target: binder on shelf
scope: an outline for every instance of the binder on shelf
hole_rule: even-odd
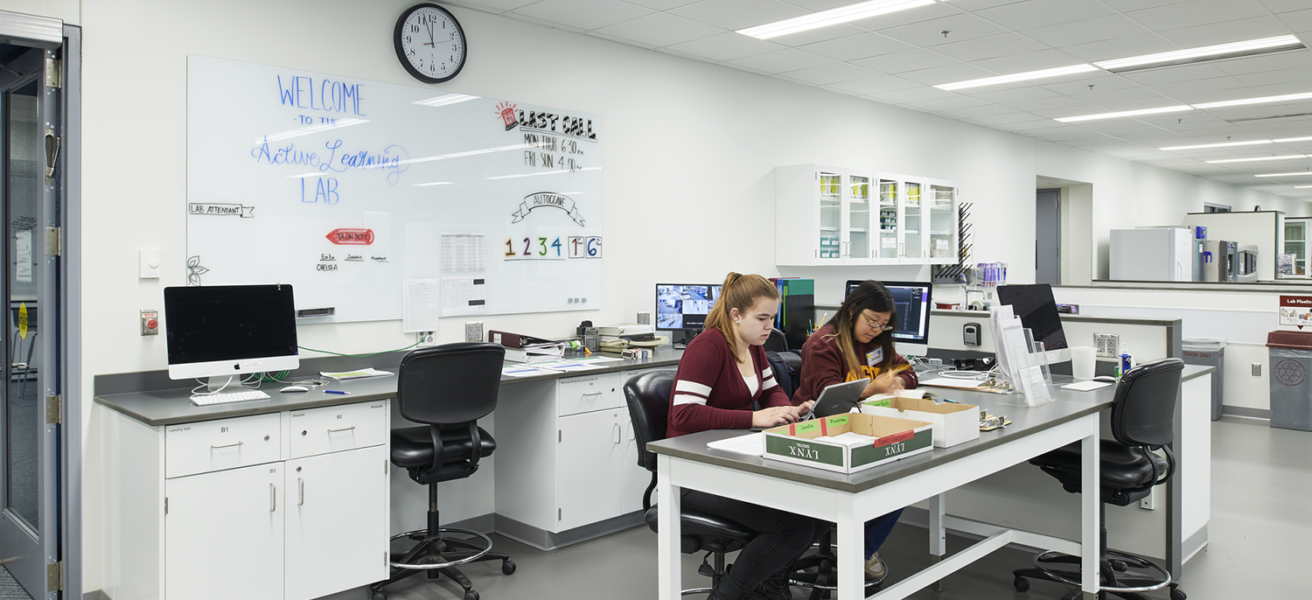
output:
[[[509,361],[526,363],[553,360],[563,355],[564,345],[559,342],[547,339],[501,331],[489,330],[489,341],[502,345],[506,348],[505,360]]]

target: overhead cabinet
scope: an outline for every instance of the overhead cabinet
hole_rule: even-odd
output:
[[[812,165],[798,165],[776,168],[776,263],[788,266],[926,264],[948,264],[956,262],[958,231],[956,213],[958,186],[953,182]]]

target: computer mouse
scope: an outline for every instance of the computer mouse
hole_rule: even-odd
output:
[[[293,385],[281,389],[280,392],[283,393],[303,392],[307,392],[310,390],[308,388],[301,386]]]
[[[1092,379],[1095,381],[1113,383],[1117,382],[1115,378],[1111,376],[1097,376]]]

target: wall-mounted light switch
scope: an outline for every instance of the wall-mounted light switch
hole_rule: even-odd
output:
[[[1252,376],[1259,377],[1262,375],[1262,363],[1251,363],[1251,372]]]

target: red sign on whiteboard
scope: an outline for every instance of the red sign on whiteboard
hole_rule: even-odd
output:
[[[327,239],[333,243],[339,245],[371,245],[374,240],[374,234],[371,229],[349,229],[339,228],[328,233]]]

